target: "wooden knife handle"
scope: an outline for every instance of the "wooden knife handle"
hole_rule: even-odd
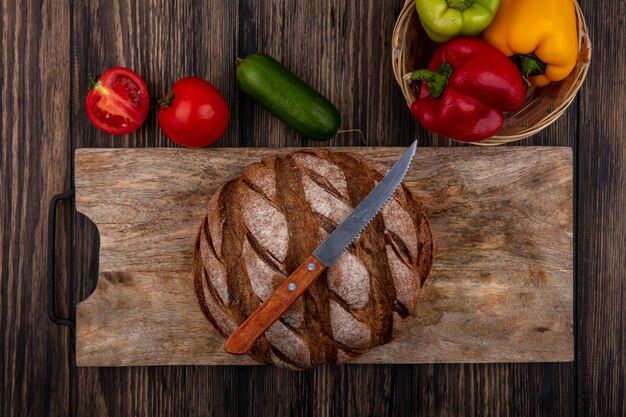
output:
[[[228,339],[223,347],[226,351],[233,354],[244,354],[250,349],[256,339],[268,329],[307,289],[327,267],[312,254],[282,283],[270,297],[246,319]]]

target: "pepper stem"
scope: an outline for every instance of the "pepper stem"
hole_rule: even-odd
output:
[[[158,99],[158,104],[164,109],[169,107],[172,103],[174,99],[174,95],[172,91],[169,91],[165,96],[165,97],[159,100]]]
[[[448,80],[453,72],[453,66],[447,63],[443,63],[438,66],[438,71],[435,72],[425,69],[414,71],[411,76],[411,81],[424,81],[428,86],[430,95],[435,98],[439,98],[443,93],[443,91],[448,84]]]
[[[458,10],[462,12],[469,8],[473,5],[474,1],[475,0],[446,0],[447,3],[450,8],[453,8]]]
[[[511,58],[518,67],[521,73],[525,80],[530,76],[535,76],[544,74],[546,69],[547,65],[542,61],[533,53],[525,55],[517,54],[519,55],[513,55]]]

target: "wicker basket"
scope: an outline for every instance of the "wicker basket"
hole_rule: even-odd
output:
[[[534,135],[548,126],[561,116],[572,102],[586,77],[590,63],[591,53],[591,45],[585,20],[578,4],[575,0],[579,37],[579,54],[577,64],[571,74],[564,80],[539,88],[533,86],[529,88],[524,106],[518,111],[511,113],[505,113],[505,119],[499,134],[484,141],[472,143],[477,145],[492,146],[520,140]],[[401,89],[409,107],[417,97],[416,92],[408,81],[413,70],[420,68],[426,68],[439,45],[432,41],[422,28],[413,0],[407,0],[394,27],[392,46],[392,61],[395,78]]]

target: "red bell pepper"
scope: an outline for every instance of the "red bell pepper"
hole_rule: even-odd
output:
[[[497,133],[504,121],[503,112],[519,110],[525,101],[526,87],[519,70],[503,53],[483,40],[476,38],[457,38],[439,47],[427,70],[416,70],[410,78],[414,81],[423,81],[418,99],[412,104],[411,113],[429,131],[460,141],[473,142],[486,139]]]

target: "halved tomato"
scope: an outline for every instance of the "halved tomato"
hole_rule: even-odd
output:
[[[128,134],[138,129],[146,119],[149,108],[149,97],[146,85],[142,78],[132,70],[122,67],[115,67],[104,72],[94,84],[87,95],[86,102],[86,112],[90,120],[98,129],[111,134]]]

